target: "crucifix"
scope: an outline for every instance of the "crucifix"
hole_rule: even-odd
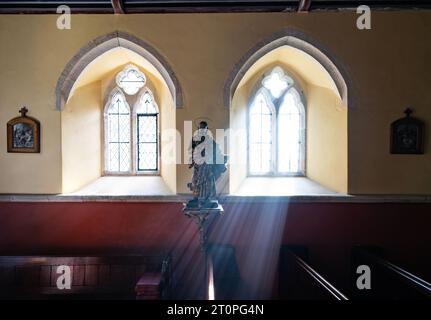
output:
[[[26,117],[26,115],[28,111],[28,109],[24,106],[20,109],[19,113],[20,113],[22,117]]]
[[[413,111],[409,108],[407,108],[404,112],[406,115],[406,117],[410,117],[410,115],[411,115]]]

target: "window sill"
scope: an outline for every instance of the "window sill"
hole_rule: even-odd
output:
[[[104,176],[79,190],[72,193],[64,194],[66,196],[168,196],[175,195],[160,176]]]
[[[324,187],[310,179],[305,177],[247,177],[243,182],[239,188],[234,194],[236,196],[296,196],[319,195],[342,195]]]
[[[431,203],[431,195],[387,195],[383,194],[379,195],[348,195],[344,194],[322,195],[315,194],[313,195],[267,196],[254,196],[222,195],[219,201],[223,204],[244,204],[245,202],[252,203],[388,203],[392,204],[396,203],[417,204]],[[143,203],[147,202],[170,203],[183,203],[191,199],[191,194],[163,195],[138,195],[134,196],[126,195],[115,195],[109,196],[95,195],[91,195],[53,194],[0,194],[0,203],[17,202],[33,203],[38,202],[115,202],[136,202]]]

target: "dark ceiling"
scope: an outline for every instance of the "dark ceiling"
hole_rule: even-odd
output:
[[[56,8],[61,5],[68,5],[74,13],[136,13],[157,12],[161,13],[166,12],[269,12],[292,11],[334,10],[345,9],[352,9],[362,5],[367,5],[372,8],[387,9],[393,9],[406,8],[410,9],[419,8],[431,9],[431,0],[292,0],[251,0],[247,1],[235,0],[124,0],[97,0],[79,1],[75,0],[63,1],[41,0],[0,0],[0,13],[56,13]]]

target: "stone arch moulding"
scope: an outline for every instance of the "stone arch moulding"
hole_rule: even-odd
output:
[[[336,65],[333,63],[334,58],[330,59],[327,54],[325,54],[321,45],[317,45],[315,41],[309,39],[309,37],[300,31],[287,29],[270,36],[261,41],[245,54],[242,59],[238,62],[230,73],[224,87],[224,106],[230,109],[233,96],[241,80],[252,65],[262,57],[273,50],[285,45],[293,47],[302,51],[308,54],[318,61],[322,65],[332,78],[337,88],[338,93],[343,102],[349,106],[350,97],[348,97],[348,87],[346,83],[346,72],[340,68],[340,64]]]
[[[166,83],[174,101],[174,105],[178,108],[183,107],[183,97],[181,88],[177,78],[173,70],[161,54],[157,52],[154,48],[142,40],[132,35],[125,32],[116,31],[99,37],[93,40],[83,47],[79,51],[67,64],[60,76],[57,82],[55,94],[56,94],[56,109],[61,111],[68,99],[74,84],[85,67],[100,55],[112,49],[119,47],[128,49],[140,55],[146,59],[159,71]]]

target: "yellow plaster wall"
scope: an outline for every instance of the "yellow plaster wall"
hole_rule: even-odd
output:
[[[230,135],[229,158],[229,186],[230,192],[234,194],[239,188],[244,180],[247,176],[247,110],[250,100],[250,83],[246,82],[238,88],[232,100],[232,105],[230,113],[230,127],[232,130],[232,134]]]
[[[357,15],[353,12],[317,12],[306,14],[284,13],[132,15],[72,15],[72,30],[57,30],[56,25],[57,15],[0,15],[0,126],[4,128],[0,144],[0,193],[58,193],[62,191],[62,169],[60,113],[55,110],[55,85],[64,67],[79,50],[94,38],[118,30],[128,32],[152,45],[169,62],[182,86],[184,98],[184,108],[177,111],[175,123],[182,132],[183,121],[203,116],[211,117],[216,128],[228,128],[230,112],[223,107],[223,87],[229,73],[244,54],[263,39],[285,28],[296,28],[320,44],[336,63],[341,65],[348,76],[350,102],[348,116],[348,192],[353,193],[398,194],[431,194],[431,158],[429,132],[426,137],[425,155],[407,156],[389,154],[389,124],[401,116],[405,107],[410,106],[428,126],[431,121],[431,98],[428,87],[431,80],[431,43],[429,39],[431,28],[431,11],[378,11],[372,13],[372,30],[358,30],[356,26]],[[41,154],[7,154],[6,149],[6,122],[15,116],[22,105],[27,105],[31,114],[42,122]],[[184,184],[191,179],[186,165],[178,165],[177,170],[177,192],[187,191]]]
[[[63,185],[62,192],[66,193],[75,191],[98,178],[101,174],[101,154],[102,146],[101,142],[102,118],[101,82],[94,82],[79,88],[74,96],[69,101],[61,113],[62,145],[62,163],[63,175],[62,179]]]
[[[158,79],[154,79],[156,86],[156,90],[159,98],[158,102],[160,110],[160,147],[161,157],[160,161],[161,171],[161,175],[164,181],[172,192],[176,194],[177,188],[177,175],[176,168],[177,170],[176,160],[178,149],[177,143],[181,144],[181,141],[177,141],[176,130],[176,115],[174,103],[171,93],[165,83]]]
[[[348,138],[347,125],[347,119],[348,109],[344,106],[339,98],[331,90],[317,86],[309,85],[307,99],[307,152],[306,171],[308,177],[335,191],[343,193],[347,193],[348,183],[347,142]]]

